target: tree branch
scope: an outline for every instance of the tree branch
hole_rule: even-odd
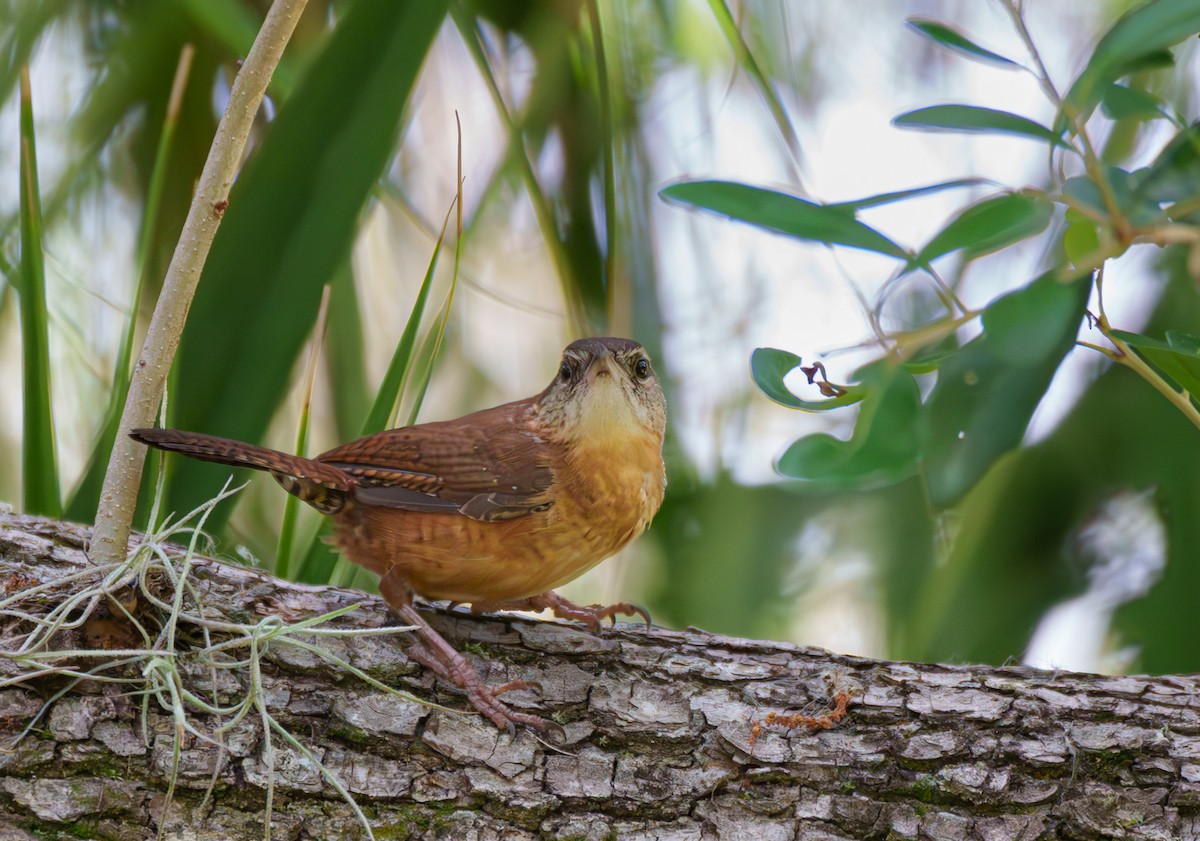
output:
[[[543,691],[505,695],[516,706],[552,716],[566,729],[566,744],[549,747],[524,730],[511,737],[476,717],[417,705],[365,683],[329,661],[332,656],[374,678],[462,711],[469,708],[406,656],[407,635],[295,636],[311,649],[275,639],[262,645],[260,677],[268,710],[353,796],[379,837],[880,839],[1195,838],[1200,832],[1200,681],[1196,676],[1112,677],[1025,669],[881,662],[780,643],[626,626],[596,637],[579,627],[506,615],[481,618],[439,611],[429,617],[493,681],[538,680]],[[10,602],[3,614],[0,707],[0,776],[0,837],[152,838],[164,811],[178,722],[150,697],[143,741],[140,697],[127,685],[85,681],[57,699],[63,678],[21,679],[13,654],[28,628],[12,618],[17,610],[67,597],[96,567],[83,555],[87,529],[35,518],[0,517],[0,581]],[[218,744],[193,736],[184,737],[165,832],[196,838],[262,838],[268,778],[274,776],[274,837],[364,838],[352,809],[306,757],[274,734],[274,757],[264,756],[262,725],[252,713],[232,726],[229,715],[195,715],[190,724],[206,737],[226,725]],[[392,623],[380,599],[349,590],[284,583],[260,572],[196,557],[183,613],[228,623],[295,622],[357,603],[362,606],[321,627],[379,628]],[[215,672],[195,652],[221,644],[220,633],[205,637],[184,618],[175,654],[187,688],[220,705],[246,688],[238,671]],[[842,689],[852,695],[847,715],[831,730],[787,729],[765,722],[770,712],[822,716]],[[98,606],[89,620],[57,633],[56,648],[73,651],[102,638],[123,649],[119,635]],[[131,613],[150,628],[157,610],[143,600]],[[142,667],[104,673],[139,680]],[[14,747],[15,737],[41,712],[39,720]]]

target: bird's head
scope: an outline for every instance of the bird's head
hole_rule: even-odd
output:
[[[645,349],[637,342],[621,338],[581,338],[565,348],[556,378],[537,399],[542,416],[565,437],[574,441],[616,445],[635,436],[655,435],[660,446],[665,432],[666,404],[663,392]]]

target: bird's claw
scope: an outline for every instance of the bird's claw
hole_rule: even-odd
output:
[[[475,709],[494,724],[498,729],[505,730],[515,737],[517,724],[527,726],[540,734],[547,734],[556,730],[565,739],[565,735],[559,725],[533,714],[520,712],[501,701],[498,696],[508,692],[529,689],[543,691],[540,682],[518,679],[494,686],[485,683],[478,673],[461,655],[446,646],[444,650],[428,638],[409,650],[413,658],[464,692]]]
[[[558,618],[583,622],[594,633],[601,633],[603,619],[610,619],[611,627],[615,627],[618,615],[639,616],[645,623],[647,629],[651,628],[651,620],[648,612],[639,605],[625,602],[608,605],[592,605],[588,606],[578,605],[551,592],[530,599],[529,604],[540,609],[551,609]]]
[[[498,696],[506,692],[534,688],[541,690],[540,684],[532,681],[516,680],[497,686],[491,686],[477,680],[472,685],[464,688],[470,700],[477,710],[500,729],[505,730],[512,736],[516,736],[516,725],[523,725],[542,735],[555,731],[565,740],[565,733],[557,723],[533,714],[516,711],[506,704],[499,700]]]
[[[493,695],[499,695],[506,692],[530,689],[538,692],[542,692],[542,687],[541,682],[518,679],[491,688]]]

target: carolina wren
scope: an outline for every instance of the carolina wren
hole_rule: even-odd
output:
[[[496,687],[486,685],[472,667],[413,609],[412,594],[470,604],[474,612],[498,609],[551,609],[560,617],[581,620],[597,631],[603,618],[635,613],[650,621],[644,610],[631,604],[578,606],[551,592],[618,551],[646,529],[662,502],[666,481],[661,453],[667,416],[663,392],[643,346],[621,337],[578,339],[565,349],[555,379],[539,395],[449,420],[389,430],[367,436],[309,459],[210,435],[175,430],[137,429],[131,437],[148,445],[209,461],[269,471],[285,489],[332,518],[335,544],[348,559],[380,575],[380,593],[401,620],[416,627],[421,641],[412,649],[416,659],[465,691],[476,708],[502,729],[520,723],[540,729],[554,726],[540,717],[515,711],[498,699],[502,692],[530,686],[520,681]]]

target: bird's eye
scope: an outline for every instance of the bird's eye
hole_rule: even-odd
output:
[[[564,383],[569,382],[572,376],[572,370],[569,364],[565,361],[560,365],[559,377],[560,381]]]
[[[639,359],[638,359],[634,366],[634,372],[638,379],[644,380],[648,378],[650,373],[650,365],[649,360],[644,357]]]

